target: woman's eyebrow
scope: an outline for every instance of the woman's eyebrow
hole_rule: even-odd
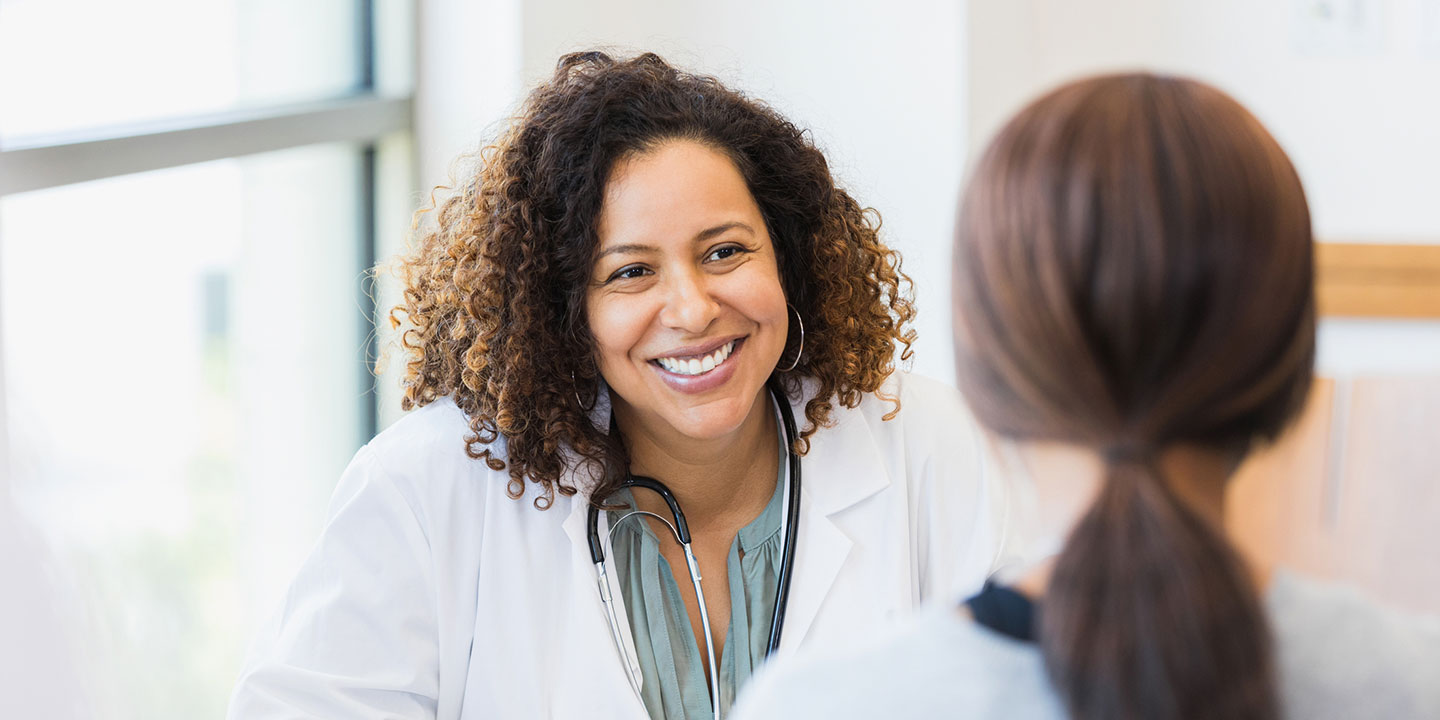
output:
[[[611,254],[624,253],[652,253],[659,252],[659,248],[651,245],[637,244],[622,244],[610,247],[600,252],[596,257],[597,261]]]
[[[754,236],[755,232],[751,226],[743,222],[733,221],[699,231],[693,239],[694,242],[702,242],[718,236],[733,229],[742,229]],[[609,247],[601,251],[596,257],[596,261],[610,255],[621,253],[658,253],[661,249],[652,245],[627,243]]]
[[[755,231],[752,227],[745,223],[737,221],[732,221],[703,230],[695,236],[694,242],[702,242],[720,235],[732,229],[741,228],[754,235]]]

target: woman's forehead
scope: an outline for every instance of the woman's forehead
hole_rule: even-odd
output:
[[[763,232],[763,222],[759,209],[742,175],[728,156],[702,144],[678,139],[621,161],[611,174],[606,186],[597,225],[601,254],[610,246],[629,245],[653,245],[692,240],[721,227],[735,227],[756,234]]]

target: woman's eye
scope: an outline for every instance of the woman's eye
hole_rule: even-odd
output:
[[[709,255],[709,260],[724,260],[736,256],[746,251],[738,246],[723,246],[712,251]]]
[[[633,279],[642,277],[650,272],[646,267],[637,265],[633,265],[622,268],[611,275],[609,279],[610,281],[626,279]]]

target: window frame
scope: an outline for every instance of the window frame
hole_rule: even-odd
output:
[[[356,0],[358,18],[357,84],[343,96],[307,102],[262,106],[46,135],[33,135],[0,142],[0,197],[132,174],[320,144],[341,142],[356,144],[361,160],[356,189],[360,216],[356,252],[362,268],[373,268],[377,261],[377,147],[389,135],[415,132],[413,89],[401,93],[381,92],[375,79],[379,52],[375,24],[377,0]],[[361,404],[361,432],[367,438],[379,431],[379,399],[371,364],[377,355],[378,319],[373,283],[367,278],[356,286],[356,306],[366,309],[360,321],[361,338],[367,338],[360,362],[364,364],[358,396],[370,400]],[[0,374],[0,458],[8,458],[8,432],[4,392],[4,376]],[[416,19],[418,1],[408,5],[412,28]],[[412,55],[407,68],[413,80],[415,59]],[[5,328],[0,327],[0,349],[6,341]]]

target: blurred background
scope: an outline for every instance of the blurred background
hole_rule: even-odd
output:
[[[1236,486],[1236,528],[1252,551],[1361,585],[1395,603],[1440,613],[1440,522],[1440,163],[1440,0],[973,0],[969,2],[529,0],[0,0],[0,717],[219,718],[251,635],[271,610],[320,529],[328,496],[352,453],[400,413],[395,374],[368,371],[391,340],[377,325],[395,290],[366,271],[403,247],[412,214],[507,117],[527,89],[550,73],[559,54],[576,49],[652,50],[766,100],[813,133],[845,187],[884,216],[884,238],[903,252],[921,310],[913,371],[951,381],[948,255],[954,204],[967,164],[1003,120],[1029,98],[1063,80],[1098,71],[1145,69],[1199,76],[1236,96],[1265,122],[1292,156],[1309,191],[1320,248],[1321,376],[1304,422],[1284,442],[1246,468]]]

